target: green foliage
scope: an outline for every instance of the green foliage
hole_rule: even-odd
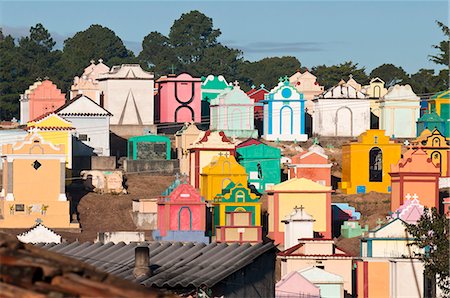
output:
[[[408,75],[404,70],[402,67],[398,67],[392,64],[382,64],[382,65],[372,70],[370,74],[370,78],[374,78],[378,77],[384,81],[387,85],[398,83],[404,84],[408,83],[408,79],[409,79]]]
[[[449,47],[450,31],[449,27],[444,24],[444,23],[437,21],[436,22],[443,32],[445,36],[446,39],[440,42],[439,45],[435,45],[432,47],[440,51],[441,52],[436,55],[430,55],[430,60],[437,64],[439,64],[444,65],[448,67],[449,65]]]
[[[363,85],[367,84],[369,80],[364,68],[359,68],[357,63],[349,62],[342,63],[338,65],[334,65],[330,66],[322,65],[316,66],[312,68],[312,71],[318,78],[319,83],[327,89],[336,85],[342,80],[347,80],[351,74],[353,77],[359,84]]]
[[[415,93],[420,94],[433,93],[447,89],[447,85],[443,77],[444,71],[439,72],[442,75],[434,75],[434,70],[428,69],[420,69],[417,73],[413,74],[410,79],[410,83]],[[448,75],[448,69],[447,72]]]
[[[74,36],[65,40],[64,43],[62,61],[68,76],[74,77],[75,75],[79,75],[91,60],[103,59],[104,63],[108,65],[127,63],[134,60],[134,54],[125,47],[121,39],[110,29],[99,25],[92,25],[84,31],[77,32]]]
[[[213,29],[213,20],[197,10],[195,10],[188,13],[182,14],[180,18],[174,22],[170,30],[169,37],[170,43],[176,51],[177,56],[181,63],[188,65],[200,61],[206,49],[218,45],[217,39],[221,33],[219,29]]]
[[[247,87],[253,85],[258,86],[261,84],[265,84],[269,88],[278,84],[278,78],[291,75],[301,68],[301,64],[297,58],[290,56],[284,56],[282,57],[273,57],[267,58],[254,62],[245,61],[240,68],[240,81]]]
[[[151,71],[155,72],[155,77],[159,77],[169,72],[169,71],[173,66],[173,70],[179,70],[180,64],[177,58],[175,51],[168,38],[160,33],[154,31],[144,37],[142,44],[142,50],[139,55],[138,59],[142,67]]]
[[[425,208],[424,213],[416,224],[406,224],[406,228],[408,232],[414,238],[411,244],[425,250],[425,253],[418,254],[417,257],[424,262],[425,270],[425,275],[432,277],[436,276],[436,283],[446,295],[450,295],[450,280],[448,268],[449,268],[449,222],[444,215],[438,213],[437,208],[432,208],[430,212],[428,208]]]

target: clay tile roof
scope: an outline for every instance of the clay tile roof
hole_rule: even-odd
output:
[[[92,266],[79,261],[32,245],[19,242],[16,237],[0,232],[0,263],[1,271],[0,292],[2,297],[46,297],[50,295],[57,297],[137,297],[169,297],[152,289],[148,289],[101,271]]]

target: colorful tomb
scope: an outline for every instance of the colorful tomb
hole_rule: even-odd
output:
[[[210,109],[211,113],[210,118],[210,129],[213,131],[223,131],[228,137],[247,138],[258,137],[258,132],[254,128],[254,102],[240,87],[236,80],[232,89],[226,92],[220,94],[210,102]]]
[[[21,95],[20,102],[20,123],[24,125],[29,121],[39,117],[45,114],[52,112],[61,106],[65,103],[65,95],[52,81],[48,80],[43,81],[34,83],[25,93]]]
[[[158,229],[157,233],[154,233],[155,238],[167,241],[179,241],[200,242],[209,243],[209,238],[205,236],[206,203],[197,190],[185,180],[172,189],[166,192],[166,195],[158,199],[157,215]]]
[[[24,141],[3,145],[2,151],[3,175],[2,190],[0,196],[0,207],[1,211],[0,228],[31,228],[37,223],[42,223],[51,228],[79,228],[79,225],[70,223],[70,203],[67,199],[65,192],[65,178],[66,156],[63,144],[55,145],[47,141],[38,133],[34,132],[29,134]]]
[[[442,135],[440,131],[436,129],[432,130],[434,131],[424,130],[422,133],[417,139],[411,142],[413,149],[423,149],[431,159],[433,164],[439,166],[441,175],[442,177],[446,177],[450,176],[450,165],[448,162],[450,155],[449,156],[450,149],[450,145],[448,145],[446,138]]]
[[[366,98],[366,95],[348,83],[341,81],[335,86],[326,91],[314,99],[313,133],[321,136],[346,137],[358,136],[366,130],[370,128],[370,100]]]
[[[198,137],[192,144],[188,146],[190,183],[196,188],[200,188],[200,174],[202,173],[202,169],[209,164],[214,157],[226,154],[231,155],[235,155],[235,144],[230,140],[226,136],[223,132],[211,132],[209,129],[208,131],[200,133]],[[217,190],[213,195],[220,192],[222,188]]]
[[[397,163],[401,156],[401,145],[392,141],[385,135],[383,130],[368,130],[359,136],[357,141],[348,143],[342,146],[342,180],[338,185],[342,192],[346,194],[366,193],[373,191],[384,193],[390,193],[391,181],[389,174],[390,166]]]
[[[380,108],[381,112],[380,117],[380,129],[386,130],[386,134],[394,138],[411,138],[416,137],[416,122],[420,115],[420,99],[413,91],[410,85],[396,85],[389,88],[387,94],[380,100]]]
[[[448,134],[446,134],[445,120],[440,117],[439,116],[436,112],[425,112],[417,121],[417,136],[420,136],[426,129],[430,131],[436,129],[443,133],[444,136],[448,136]]]
[[[202,169],[200,186],[201,194],[208,201],[212,200],[219,194],[231,183],[247,186],[247,174],[244,167],[237,162],[234,156],[226,154],[220,154],[217,156],[213,157],[210,163]]]
[[[439,180],[440,172],[439,165],[435,165],[429,157],[426,152],[421,149],[413,150],[411,149],[404,153],[403,158],[400,159],[397,164],[391,166],[390,177],[391,175],[391,210],[394,211],[404,204],[404,198],[408,199],[409,198],[418,199],[425,206],[429,208],[435,207],[439,209]]]
[[[52,112],[37,118],[27,123],[27,130],[30,132],[36,132],[46,141],[51,143],[55,145],[63,145],[65,152],[66,156],[65,160],[66,164],[66,168],[72,169],[72,139],[75,128],[71,122]]]
[[[231,86],[222,75],[216,76],[212,75],[208,75],[206,78],[202,76],[201,91],[201,113],[202,119],[210,119],[210,102],[214,99],[221,93],[232,88]]]
[[[245,143],[249,144],[249,141],[243,142],[236,147],[236,151],[237,159],[242,166],[244,166],[248,175],[248,180],[249,184],[253,185],[258,192],[263,193],[269,186],[277,184],[281,182],[281,173],[280,166],[281,152],[279,148],[272,147],[255,140],[258,144],[253,144],[246,146]]]
[[[325,186],[305,178],[294,178],[271,187],[266,191],[268,195],[268,203],[269,223],[268,236],[278,244],[284,242],[284,226],[281,221],[297,206],[303,206],[306,212],[312,216],[315,220],[314,225],[314,231],[317,236],[321,235],[326,238],[331,238],[331,196],[329,195],[332,191],[330,186]]]
[[[302,94],[289,84],[289,79],[286,77],[279,79],[278,85],[272,89],[270,91],[263,102],[264,104],[264,133],[263,138],[272,141],[306,141],[308,137],[305,133],[305,100]]]
[[[236,184],[231,181],[221,192],[214,197],[213,204],[214,208],[213,212],[214,222],[214,228],[217,242],[235,242],[244,243],[242,242],[256,243],[262,241],[261,210],[261,204],[259,201],[259,197],[254,194],[245,186],[241,183]]]
[[[450,117],[450,90],[445,90],[447,91],[443,91],[439,92],[431,97],[431,98],[428,102],[428,110],[431,112],[436,112],[440,117],[446,121],[446,127],[449,128],[450,122],[449,123]],[[450,128],[448,131],[449,135],[450,133]]]
[[[324,91],[324,87],[320,85],[317,81],[317,77],[315,76],[307,70],[302,74],[299,70],[289,78],[289,81],[292,86],[294,86],[297,91],[303,94],[306,101],[305,103],[305,107],[308,113],[312,114],[314,109],[314,105],[312,101],[316,96],[320,95]]]
[[[137,160],[171,160],[171,151],[170,140],[168,137],[160,135],[150,135],[138,136],[129,138],[128,143],[128,159]]]
[[[332,165],[329,161],[327,155],[325,155],[325,151],[320,145],[314,144],[306,151],[300,153],[292,157],[292,162],[288,165],[289,171],[289,178],[297,177],[298,178],[304,178],[312,180],[320,184],[327,186],[331,186],[331,169]]]
[[[156,116],[156,122],[163,123],[184,122],[188,122],[192,121],[197,122],[201,122],[201,79],[192,77],[189,73],[182,73],[178,75],[171,75],[163,76],[156,81],[158,84],[158,94],[155,100]]]

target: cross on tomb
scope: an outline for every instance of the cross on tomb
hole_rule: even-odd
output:
[[[260,84],[260,88],[265,88],[265,85],[264,84]]]
[[[280,76],[278,80],[280,81],[278,82],[283,82],[283,78],[281,77]]]
[[[219,156],[223,156],[224,154],[221,152],[218,153]]]
[[[34,221],[38,224],[44,223],[42,222],[44,221],[40,218],[38,218]]]
[[[316,136],[313,141],[314,146],[315,145],[318,145],[319,143],[318,139]]]
[[[418,199],[419,197],[415,192],[414,195],[413,194],[412,199]]]
[[[234,87],[237,88],[239,87],[239,83],[236,79],[233,83]]]
[[[223,155],[228,158],[230,154],[228,153],[230,152],[227,152]]]
[[[168,68],[171,70],[171,74],[174,74],[175,67],[172,63],[171,67]]]
[[[402,213],[400,212],[402,211],[398,210],[395,212],[397,216],[398,219],[400,217],[398,216]]]
[[[252,84],[251,89],[255,89],[256,87],[257,86],[253,85]]]
[[[408,193],[407,194],[405,197],[407,200],[410,200],[412,196]]]
[[[98,62],[101,63],[103,62],[103,59],[99,58],[101,59],[98,59]]]
[[[411,143],[407,140],[405,140],[403,144],[406,146],[409,146],[410,144]]]
[[[294,207],[295,212],[296,211],[300,210],[302,213],[304,208],[302,204],[299,208],[297,205]]]

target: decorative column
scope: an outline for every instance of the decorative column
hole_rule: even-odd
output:
[[[60,160],[60,192],[58,200],[61,201],[67,201],[67,198],[65,192],[65,163],[64,158],[61,162]]]
[[[7,162],[7,176],[6,195],[6,201],[14,201],[13,186],[13,159],[8,159]]]

